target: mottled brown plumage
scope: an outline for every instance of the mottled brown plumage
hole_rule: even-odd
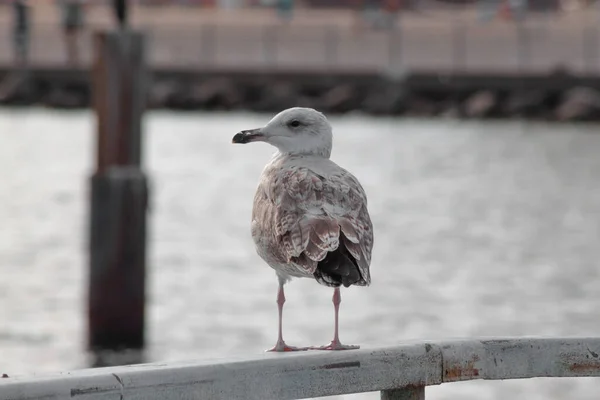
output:
[[[319,283],[329,286],[367,285],[371,282],[369,270],[373,240],[372,226],[367,209],[367,200],[363,188],[354,176],[328,159],[307,155],[290,155],[284,154],[276,157],[264,170],[254,200],[252,219],[252,235],[260,255],[285,279],[289,277],[315,277]],[[330,265],[334,260],[337,264],[334,270]]]

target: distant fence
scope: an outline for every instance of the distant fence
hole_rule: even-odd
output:
[[[152,66],[198,69],[217,67],[262,70],[285,69],[375,70],[394,73],[429,70],[447,72],[545,72],[560,67],[576,73],[600,74],[600,0],[596,6],[575,12],[558,14],[530,13],[523,19],[507,19],[497,18],[492,21],[481,20],[476,8],[458,7],[456,12],[424,11],[379,15],[393,23],[389,29],[369,29],[364,23],[365,14],[346,11],[299,11],[289,23],[279,20],[275,13],[247,11],[232,14],[191,11],[187,19],[180,15],[161,19],[160,12],[150,13],[135,23],[135,27],[148,32],[150,39],[149,60]],[[32,26],[30,58],[35,65],[64,65],[67,58],[62,29],[58,20],[55,24],[39,23]],[[0,64],[9,64],[13,59],[11,23],[0,24]],[[92,59],[91,32],[109,21],[91,18],[81,42],[82,57],[88,64]]]
[[[546,24],[479,24],[454,21],[433,25],[402,24],[401,19],[396,28],[388,31],[368,31],[353,33],[346,28],[335,26],[313,26],[309,28],[272,24],[264,26],[220,26],[216,24],[206,24],[198,27],[180,27],[160,25],[140,27],[149,33],[151,48],[150,60],[152,65],[166,67],[205,68],[221,67],[245,69],[344,69],[348,70],[367,69],[395,72],[411,70],[522,72],[543,72],[560,66],[577,73],[600,73],[600,26],[581,24],[566,26]],[[40,65],[63,65],[66,61],[66,50],[59,26],[39,25],[34,28],[30,50],[32,63]],[[0,31],[0,63],[5,65],[13,61],[9,34],[4,35],[5,26]],[[82,56],[86,63],[91,61],[91,32],[86,32],[81,43]]]
[[[0,399],[20,400],[42,398],[53,399],[133,399],[156,400],[185,399],[238,399],[283,400],[379,391],[383,400],[424,399],[426,386],[477,379],[496,380],[542,377],[600,377],[600,338],[495,338],[434,342],[416,342],[392,347],[333,352],[313,351],[284,354],[270,354],[233,360],[146,364],[74,371],[50,376],[0,379]]]

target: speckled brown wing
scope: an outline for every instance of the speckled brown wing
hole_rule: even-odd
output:
[[[355,260],[361,274],[362,280],[356,284],[367,285],[371,282],[369,270],[373,240],[372,224],[367,209],[367,198],[362,186],[352,174],[338,167],[326,177],[319,175],[307,167],[292,166],[287,168],[272,170],[272,176],[266,176],[265,197],[269,199],[271,216],[265,216],[274,226],[275,242],[280,244],[280,248],[287,262],[295,266],[302,273],[307,275],[315,272],[318,262],[323,260],[329,252],[335,251],[342,243]]]

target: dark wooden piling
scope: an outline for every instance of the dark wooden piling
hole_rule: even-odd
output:
[[[145,310],[146,214],[148,199],[147,179],[141,168],[142,154],[142,116],[146,105],[148,82],[144,48],[145,38],[141,33],[123,29],[113,32],[100,32],[95,35],[95,58],[93,68],[93,98],[97,119],[97,168],[91,179],[90,264],[88,311],[88,347],[93,351],[133,349],[142,349],[144,344]]]

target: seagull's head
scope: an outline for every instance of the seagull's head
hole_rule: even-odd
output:
[[[241,131],[233,137],[232,142],[243,144],[258,141],[262,141],[274,145],[281,153],[296,154],[307,154],[320,155],[329,158],[332,147],[332,129],[324,114],[311,108],[304,108],[296,107],[282,111],[261,128]]]

